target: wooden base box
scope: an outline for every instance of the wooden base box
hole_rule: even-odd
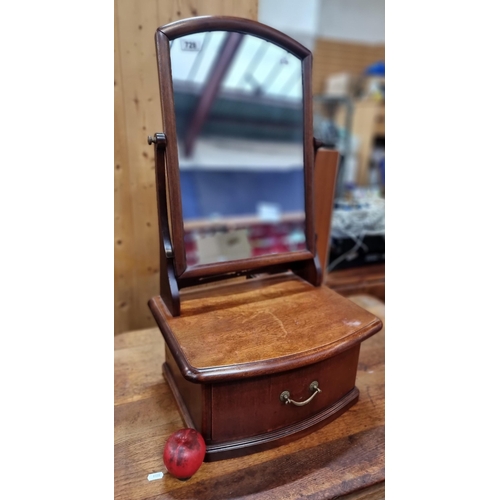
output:
[[[207,445],[206,462],[244,455],[277,446],[305,435],[335,419],[357,402],[359,394],[355,382],[361,342],[381,329],[382,323],[378,318],[325,286],[315,287],[292,274],[253,279],[215,287],[189,291],[183,299],[183,313],[173,318],[160,296],[152,298],[149,304],[166,342],[166,361],[163,366],[163,374],[174,395],[186,425],[195,428],[203,435]]]

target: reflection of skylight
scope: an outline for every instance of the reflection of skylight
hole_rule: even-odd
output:
[[[251,35],[246,34],[227,72],[221,85],[222,89],[270,96],[302,100],[302,80],[301,61],[296,57],[278,46]],[[172,75],[174,81],[192,82],[199,85],[204,85],[208,78],[211,70],[216,61],[216,57],[227,35],[227,32],[209,32],[185,36],[178,39],[171,46],[171,53]]]
[[[252,36],[246,36],[222,84],[223,89],[235,89],[253,92],[257,92],[267,95],[301,98],[301,61],[294,56],[278,46]],[[285,85],[290,79],[294,80],[293,85]]]

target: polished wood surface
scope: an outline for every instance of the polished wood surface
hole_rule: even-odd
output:
[[[191,298],[186,294],[184,298],[182,315],[175,317],[171,316],[159,297],[153,298],[150,302],[156,319],[180,366],[186,365],[185,376],[197,381],[232,379],[262,374],[268,374],[295,368],[321,361],[338,353],[376,333],[381,327],[380,319],[325,286],[315,287],[289,273],[284,275],[269,276],[203,289]]]
[[[373,264],[332,271],[325,276],[324,284],[338,293],[346,297],[363,294],[374,296],[385,302],[385,264]]]
[[[162,460],[163,447],[168,436],[184,425],[172,394],[161,373],[161,366],[164,360],[164,342],[158,328],[129,332],[115,336],[115,499],[129,500],[257,498],[268,499],[285,498],[292,499],[305,497],[318,500],[335,498],[375,500],[384,498],[385,461],[385,409],[384,330],[361,343],[356,384],[360,393],[358,403],[333,422],[305,437],[274,449],[239,458],[204,464],[190,480],[181,482],[167,474],[163,479],[149,482],[146,477],[151,473],[165,470]],[[355,296],[350,300],[384,320],[384,305],[378,300],[368,296]]]
[[[326,268],[330,247],[331,223],[335,190],[338,169],[339,157],[338,151],[330,150],[321,147],[317,152],[316,157],[314,173],[315,203],[315,227],[317,235],[317,240],[316,244],[317,252],[323,274],[324,281],[326,273]]]
[[[243,384],[231,382],[214,385],[212,392],[213,419],[212,440],[241,439],[250,436],[264,434],[271,429],[279,429],[302,421],[310,416],[327,409],[349,392],[354,386],[358,357],[359,345],[338,356],[337,362],[333,363],[329,359],[316,364],[274,375],[249,379],[243,391]],[[290,398],[297,401],[303,401],[312,396],[308,386],[315,380],[319,381],[319,387],[322,392],[317,394],[309,404],[299,407],[283,404],[279,398],[284,389],[290,391]],[[255,401],[255,405],[248,405],[246,401]],[[232,411],[224,411],[231,406]]]

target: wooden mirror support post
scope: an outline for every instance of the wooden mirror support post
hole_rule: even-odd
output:
[[[381,329],[383,323],[379,319],[321,284],[322,274],[317,254],[314,218],[314,161],[318,159],[320,145],[312,136],[311,52],[296,41],[271,28],[249,20],[209,16],[181,21],[157,28],[156,43],[164,131],[147,140],[154,143],[160,248],[160,295],[150,299],[149,306],[164,338],[166,360],[163,366],[163,374],[171,389],[186,425],[199,431],[205,439],[207,461],[244,455],[277,446],[307,434],[337,418],[358,400],[359,392],[355,385],[361,342]],[[187,266],[182,209],[179,161],[170,55],[171,42],[183,36],[215,31],[250,35],[274,44],[301,61],[303,106],[303,168],[306,248],[302,250],[192,266]],[[221,52],[223,58],[229,50],[227,44]]]

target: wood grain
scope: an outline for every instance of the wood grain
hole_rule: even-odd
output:
[[[216,294],[194,299],[185,300],[181,316],[172,317],[158,296],[150,301],[153,312],[164,337],[185,377],[193,381],[225,381],[294,369],[324,360],[340,353],[379,331],[382,326],[378,318],[326,287],[315,287],[291,274],[251,279],[243,283],[233,283],[219,287]]]
[[[154,181],[153,149],[147,145],[147,136],[161,130],[161,123],[154,37],[157,28],[175,20],[201,15],[231,15],[257,20],[258,0],[205,0],[173,1],[115,0],[115,163],[115,333],[155,325],[147,304],[148,299],[159,292],[159,265],[157,223]]]
[[[317,236],[317,240],[316,244],[318,256],[323,273],[323,280],[326,276],[326,268],[330,245],[331,223],[336,182],[337,176],[339,156],[338,152],[322,148],[317,151],[314,173],[315,201],[315,227]]]
[[[161,374],[161,364],[164,358],[163,339],[157,327],[147,330],[128,332],[115,337],[115,500],[141,499],[146,500],[237,498],[260,499],[294,499],[307,497],[313,499],[377,500],[384,498],[385,460],[385,383],[384,350],[385,336],[383,330],[362,343],[358,367],[357,383],[360,393],[359,402],[338,419],[308,436],[278,448],[247,456],[213,463],[204,463],[199,470],[189,481],[181,482],[167,474],[162,480],[148,482],[147,474],[165,470],[162,459],[163,447],[168,436],[184,426],[172,395]],[[384,320],[384,305],[373,297],[355,296],[350,299]]]
[[[271,429],[278,429],[300,423],[311,416],[320,413],[333,405],[354,388],[359,349],[359,345],[340,354],[333,360],[329,359],[300,369],[269,376],[259,377],[243,382],[238,381],[218,384],[214,386],[212,392],[213,417],[212,438],[213,442],[242,439],[249,436],[264,435]],[[289,390],[291,399],[302,402],[312,395],[308,385],[316,379],[321,390],[308,405],[300,407],[282,404],[279,399],[281,393],[285,390]]]
[[[114,302],[115,332],[120,332],[132,328],[134,277],[134,257],[135,247],[133,239],[133,226],[132,211],[130,201],[130,182],[127,140],[125,126],[125,113],[122,71],[122,60],[119,48],[120,36],[118,18],[117,0],[115,0],[114,61],[114,71],[115,75],[114,88],[114,125],[115,129],[114,150],[114,209],[115,217],[114,224],[115,246],[114,289],[115,293]]]
[[[148,146],[147,137],[153,131],[159,131],[161,124],[159,113],[159,97],[155,64],[154,27],[150,32],[148,28],[157,24],[156,5],[152,8],[135,0],[120,0],[117,4],[117,12],[119,35],[118,44],[121,60],[125,123],[122,124],[127,143],[129,184],[127,201],[132,212],[133,234],[121,235],[121,245],[128,243],[133,249],[133,271],[131,314],[132,328],[139,328],[143,325],[151,324],[152,318],[146,306],[147,301],[136,292],[140,291],[150,294],[158,291],[159,268],[157,218],[154,196],[154,185],[155,179],[153,149]]]
[[[361,266],[334,271],[327,274],[324,284],[338,293],[346,297],[353,295],[359,295],[361,294],[375,296],[385,303],[385,264],[373,264],[371,265]]]

